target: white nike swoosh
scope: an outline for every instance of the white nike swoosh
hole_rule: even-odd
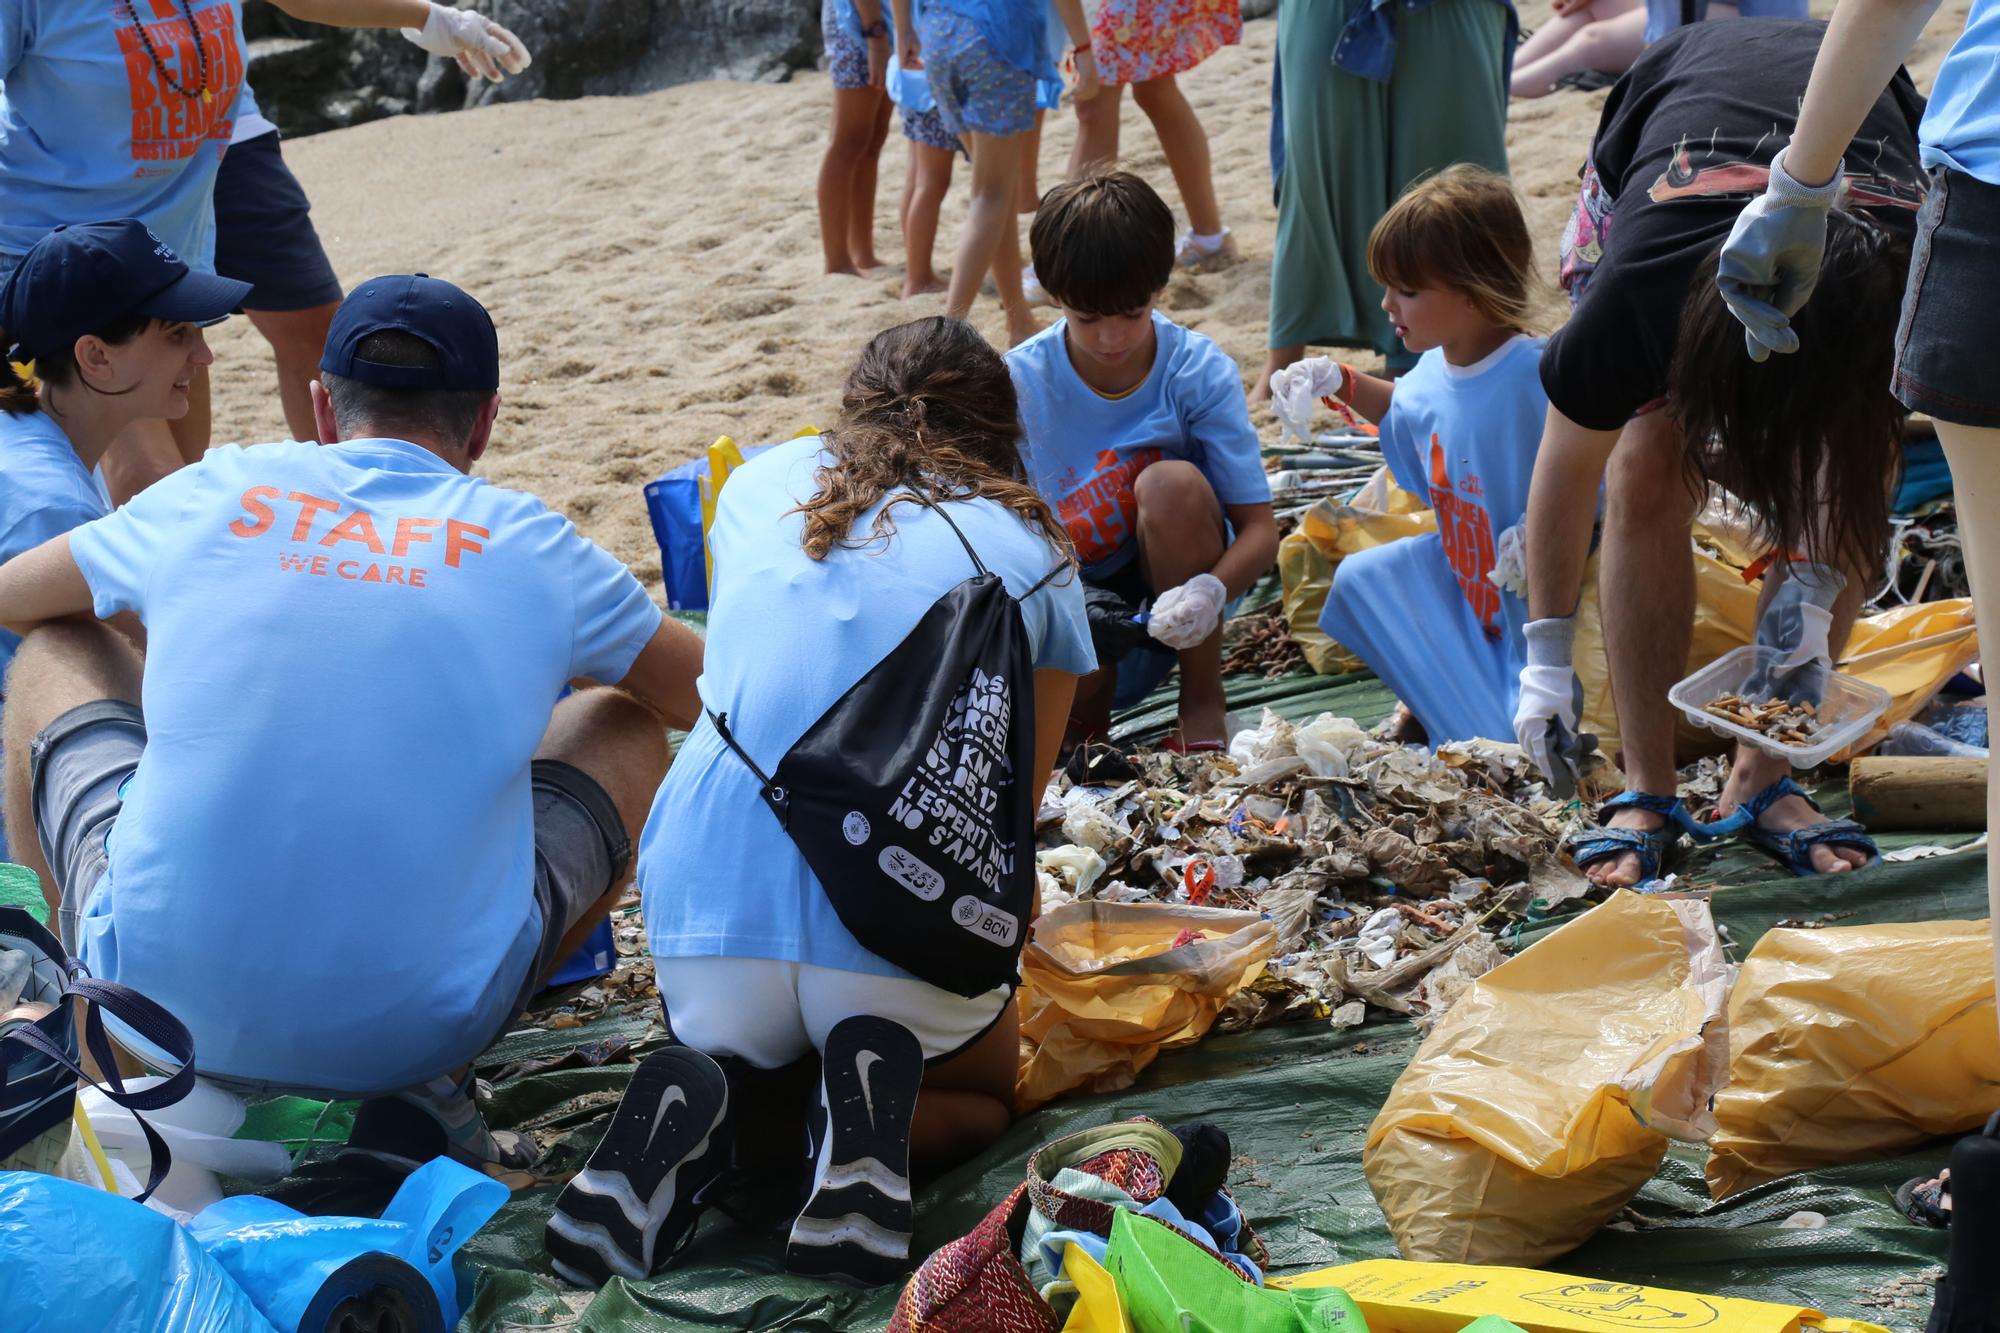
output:
[[[687,1105],[687,1099],[682,1089],[678,1084],[669,1088],[663,1096],[661,1103],[656,1112],[655,1119],[646,1143],[646,1151],[650,1152],[654,1140],[668,1110],[675,1104]]]
[[[870,1124],[871,1134],[875,1129],[875,1118],[873,1109],[870,1076],[872,1067],[880,1062],[883,1057],[871,1051],[865,1050],[857,1055],[856,1064],[862,1085],[865,1107]]]

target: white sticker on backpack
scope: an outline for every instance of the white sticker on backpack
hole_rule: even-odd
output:
[[[945,886],[944,876],[901,847],[890,846],[883,849],[878,858],[878,864],[884,872],[922,900],[935,902],[941,895]]]
[[[857,847],[866,843],[871,833],[871,824],[867,817],[859,811],[850,811],[845,817],[842,823],[842,832],[845,839],[852,845]]]
[[[997,907],[985,904],[972,895],[965,895],[956,900],[952,909],[952,918],[955,923],[979,936],[1003,947],[1012,947],[1018,936],[1019,925],[1017,916]]]

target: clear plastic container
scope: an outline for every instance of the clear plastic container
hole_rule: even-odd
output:
[[[1822,728],[1810,745],[1788,744],[1704,711],[1707,704],[1728,695],[1741,694],[1755,667],[1756,648],[1744,645],[1671,687],[1669,700],[1696,725],[1788,760],[1796,768],[1811,768],[1860,740],[1886,711],[1893,697],[1881,687],[1835,672],[1829,674],[1824,698],[1817,711]]]

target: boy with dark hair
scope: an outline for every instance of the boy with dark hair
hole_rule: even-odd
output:
[[[1112,708],[1135,703],[1180,665],[1179,726],[1166,743],[1173,749],[1221,749],[1226,740],[1220,628],[1226,605],[1274,564],[1278,538],[1256,433],[1249,420],[1239,368],[1209,338],[1177,325],[1153,309],[1174,268],[1173,214],[1150,186],[1130,172],[1107,172],[1063,183],[1045,194],[1029,234],[1036,272],[1062,319],[1007,354],[1021,404],[1024,467],[1063,521],[1081,564],[1101,666],[1079,684],[1070,732],[1077,738],[1104,731]],[[1134,615],[1150,602],[1143,631]]]

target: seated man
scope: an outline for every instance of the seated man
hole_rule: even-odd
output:
[[[442,1155],[519,1165],[519,1146],[495,1143],[471,1103],[469,1065],[608,912],[630,873],[630,847],[669,762],[663,728],[696,720],[700,640],[662,615],[629,571],[537,500],[467,475],[488,445],[498,406],[498,338],[483,307],[451,284],[418,275],[376,278],[351,293],[336,316],[312,399],[321,443],[218,448],[113,512],[0,566],[0,623],[24,636],[7,683],[7,784],[28,784],[31,827],[9,829],[17,854],[35,848],[63,940],[100,977],[132,985],[173,1011],[193,1032],[202,1075],[235,1085],[364,1097],[351,1145],[402,1164]],[[149,636],[145,659],[89,615],[137,614]],[[565,684],[581,677],[616,684],[563,698]]]

